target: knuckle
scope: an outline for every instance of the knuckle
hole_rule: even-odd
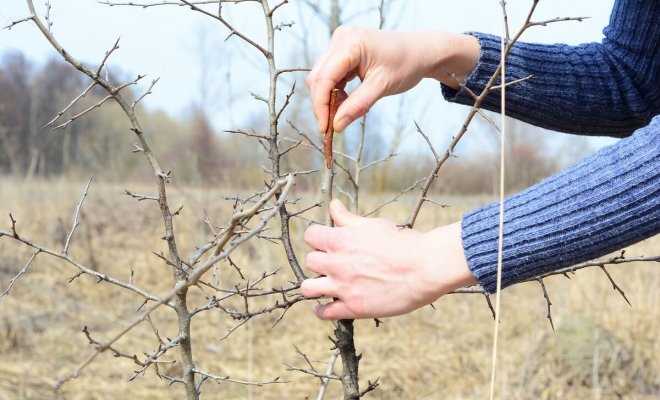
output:
[[[345,283],[342,286],[342,291],[346,296],[351,297],[354,292],[352,291],[355,287],[355,281],[357,280],[358,276],[356,272],[352,266],[348,265],[344,265],[344,266],[336,271],[336,274],[341,281]]]
[[[345,231],[341,230],[337,230],[335,234],[332,239],[332,247],[338,249],[348,249],[350,246],[351,241]]]
[[[356,102],[349,111],[349,115],[353,118],[357,118],[365,114],[369,109],[368,105],[367,103],[363,101],[359,101],[361,102]]]
[[[300,285],[300,289],[303,294],[304,295],[309,288],[309,279],[305,279],[307,280],[303,280],[303,281]]]
[[[304,264],[305,262],[305,266],[311,269],[315,268],[318,264],[318,256],[319,256],[318,252],[311,252],[306,254]]]
[[[350,49],[350,53],[355,54],[359,54],[360,50],[362,49],[363,41],[357,34],[357,32],[353,34],[352,33],[351,38],[352,38],[350,43],[347,47]]]
[[[364,296],[360,290],[354,290],[345,301],[347,305],[356,316],[365,316],[364,300]]]
[[[301,294],[305,297],[311,297],[312,293],[312,289],[310,286],[310,280],[306,280],[302,282],[300,288]]]
[[[346,51],[343,51],[341,55],[338,57],[339,63],[339,69],[344,72],[348,73],[353,69],[352,67],[354,63],[353,61],[355,57],[355,52],[350,50]]]
[[[368,104],[369,107],[373,105],[377,100],[383,97],[387,93],[391,91],[389,89],[390,85],[390,79],[386,77],[382,74],[377,74],[379,75],[373,77],[372,88],[372,93],[374,94],[367,99],[370,104]]]
[[[314,253],[307,253],[305,256],[304,264],[308,267],[312,265],[313,261],[313,257],[312,254]]]

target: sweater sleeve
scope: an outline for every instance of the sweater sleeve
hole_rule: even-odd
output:
[[[657,88],[660,80],[660,0],[616,0],[609,24],[604,30],[604,40],[600,43],[588,43],[576,46],[560,44],[548,45],[518,42],[514,45],[507,61],[507,81],[533,76],[527,80],[507,87],[507,113],[514,118],[548,129],[575,134],[626,137],[639,128],[648,124],[653,116],[660,113],[660,92]],[[479,40],[481,48],[480,58],[474,71],[466,79],[465,86],[475,93],[480,93],[500,63],[500,38],[482,33],[469,33]],[[455,90],[443,85],[443,94],[447,100],[472,106],[473,98],[464,90]],[[496,90],[485,99],[483,108],[498,112],[500,107],[500,93]]]
[[[603,149],[576,165],[505,200],[502,288],[541,274],[595,258],[660,233],[660,116],[656,116],[648,126],[638,130],[631,136]],[[498,202],[464,215],[462,222],[463,246],[469,267],[480,283],[489,292],[495,292],[497,267],[499,210]]]

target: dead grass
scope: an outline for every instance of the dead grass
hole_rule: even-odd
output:
[[[553,334],[545,317],[545,303],[538,285],[526,284],[504,291],[503,304],[499,393],[505,399],[622,398],[649,399],[660,397],[660,298],[660,276],[655,265],[629,265],[610,268],[612,275],[626,291],[634,307],[630,308],[612,289],[598,270],[580,272],[570,281],[560,277],[548,280],[557,332]],[[137,297],[84,277],[68,283],[76,271],[42,255],[8,298],[0,300],[0,399],[56,399],[48,387],[56,377],[74,367],[90,350],[81,329],[86,324],[96,337],[105,337],[117,329],[119,322],[131,316],[140,302]],[[464,295],[443,297],[437,304],[401,318],[388,319],[377,329],[371,320],[356,323],[357,345],[362,353],[361,380],[380,378],[382,386],[369,397],[375,399],[445,399],[484,398],[488,389],[492,319],[482,296]],[[193,322],[193,347],[199,367],[215,373],[256,380],[280,377],[290,383],[247,388],[233,383],[205,385],[204,399],[303,399],[314,396],[318,381],[287,370],[284,364],[303,366],[293,348],[294,343],[323,368],[330,354],[330,324],[315,320],[307,303],[291,309],[283,322],[272,329],[277,314],[254,320],[224,342],[218,340],[235,322],[218,312],[207,313]],[[170,287],[170,270],[150,252],[164,250],[158,210],[147,202],[139,203],[121,194],[124,188],[148,194],[151,186],[94,184],[86,204],[82,227],[74,241],[73,254],[87,265],[95,264],[99,270],[127,279],[133,267],[136,283],[158,294]],[[71,213],[83,184],[58,181],[24,183],[5,179],[0,184],[0,213],[12,212],[18,221],[18,232],[58,249],[69,225]],[[126,381],[133,369],[131,362],[105,355],[78,380],[65,387],[62,399],[180,399],[182,392],[159,381],[151,371],[133,382]],[[205,208],[216,223],[221,224],[228,216],[227,202],[221,200],[226,191],[177,188],[173,193],[172,205],[184,204],[183,215],[176,220],[180,245],[186,254],[207,235],[199,218]],[[236,260],[251,277],[282,266],[282,276],[270,284],[283,283],[289,276],[280,248],[265,241],[249,243],[237,253]],[[429,206],[420,219],[425,228],[459,219],[461,213],[484,199],[452,197],[448,210]],[[4,287],[29,255],[30,251],[4,239],[0,241],[0,289]],[[123,351],[140,354],[154,350],[153,333],[143,325],[118,344]],[[176,335],[173,314],[163,309],[154,317],[164,336]],[[629,248],[629,255],[660,253],[660,237]],[[386,217],[403,220],[410,205],[400,203],[383,210]],[[223,265],[221,280],[227,287],[238,280],[236,273]],[[304,222],[294,225],[293,237],[300,238]],[[203,293],[195,288],[193,303],[204,302]],[[333,385],[327,399],[337,398],[338,384]]]

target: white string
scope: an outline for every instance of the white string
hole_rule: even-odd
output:
[[[499,188],[499,216],[498,239],[497,271],[496,280],[496,294],[495,315],[492,350],[492,363],[490,389],[490,394],[489,399],[493,400],[495,393],[495,386],[497,363],[497,355],[500,317],[501,284],[503,253],[504,211],[504,189],[505,167],[505,153],[504,148],[505,144],[506,124],[506,65],[505,61],[506,55],[506,35],[503,34],[501,40],[501,106],[500,117],[501,117],[500,140],[500,165]],[[507,27],[505,25],[505,32]]]

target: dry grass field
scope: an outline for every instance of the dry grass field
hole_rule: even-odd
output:
[[[614,292],[601,270],[580,271],[570,280],[559,276],[547,280],[557,332],[553,333],[545,317],[546,305],[539,286],[530,282],[504,291],[498,390],[501,399],[654,399],[660,398],[660,275],[657,264],[610,266],[611,274],[627,293],[633,308]],[[42,254],[8,297],[0,299],[0,399],[58,399],[49,388],[53,381],[85,358],[91,349],[80,329],[86,325],[97,338],[107,337],[133,315],[141,302],[136,296],[83,276],[69,283],[76,270]],[[485,398],[488,390],[492,328],[492,318],[482,295],[452,295],[412,314],[385,320],[379,328],[370,320],[356,322],[356,343],[362,355],[361,380],[380,378],[381,387],[366,398],[376,399],[458,399]],[[272,327],[279,315],[271,314],[252,321],[225,340],[219,340],[236,323],[219,311],[208,312],[193,321],[193,350],[200,367],[217,374],[252,380],[268,380],[279,376],[283,383],[251,388],[233,383],[205,384],[204,399],[314,399],[319,380],[287,369],[287,365],[304,367],[293,345],[305,352],[323,370],[331,352],[328,336],[332,326],[313,317],[310,304],[301,303],[292,308],[281,323]],[[134,282],[154,293],[164,293],[172,282],[169,268],[151,253],[164,250],[158,209],[147,201],[139,203],[121,193],[126,189],[149,194],[153,187],[139,184],[107,184],[94,182],[85,205],[82,224],[73,243],[72,254],[83,263],[128,281],[131,269],[135,271]],[[16,217],[18,233],[55,248],[61,248],[83,182],[49,181],[22,182],[4,178],[0,183],[0,207],[3,229],[9,227],[8,211]],[[59,399],[181,399],[183,391],[159,381],[152,370],[132,382],[127,381],[135,367],[130,361],[105,354],[78,379],[64,387]],[[171,205],[185,207],[175,222],[183,254],[188,254],[207,237],[201,218],[205,211],[218,226],[229,217],[231,203],[222,199],[232,190],[171,188]],[[291,276],[279,247],[264,240],[249,242],[236,253],[235,260],[250,278],[282,266],[281,273],[264,287],[281,285]],[[6,238],[0,240],[0,288],[4,288],[30,255],[30,250]],[[420,218],[420,229],[457,220],[462,212],[484,200],[452,198],[450,208],[427,207]],[[152,331],[143,324],[117,344],[119,349],[139,355],[153,351],[156,345]],[[176,336],[174,313],[161,308],[153,317],[163,336]],[[660,238],[655,238],[627,249],[630,255],[660,254]],[[411,206],[405,200],[385,208],[381,215],[401,221]],[[237,272],[223,264],[219,280],[228,288],[240,282]],[[306,223],[298,221],[293,230],[301,254],[305,251],[300,239]],[[194,287],[192,304],[203,304],[206,293]],[[337,399],[339,386],[334,382],[326,399]],[[163,366],[176,374],[176,363]],[[174,361],[176,352],[164,358]],[[378,199],[364,199],[374,205]]]

